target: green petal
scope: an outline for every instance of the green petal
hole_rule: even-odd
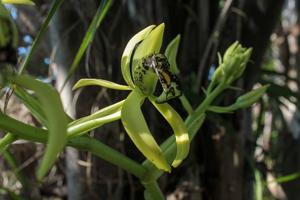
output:
[[[167,57],[170,64],[170,71],[175,74],[179,74],[179,71],[176,60],[177,57],[178,49],[180,41],[180,35],[177,35],[168,45],[165,52],[165,56]]]
[[[101,79],[81,79],[73,86],[73,90],[77,89],[81,87],[88,86],[94,86],[92,85],[100,86],[112,89],[119,90],[130,90],[132,89],[128,86],[122,85],[116,83]]]
[[[175,158],[172,164],[173,167],[177,167],[182,161],[182,160],[186,158],[189,152],[190,144],[190,142],[188,132],[183,120],[182,119],[178,113],[168,104],[167,103],[161,104],[156,103],[154,99],[150,99],[152,103],[168,122],[172,128],[174,132],[176,141],[177,149],[176,157]]]
[[[151,134],[141,110],[141,105],[145,99],[145,97],[137,87],[129,95],[125,101],[122,107],[121,114],[121,119],[124,127],[129,136],[133,142],[143,155],[158,168],[170,172],[171,168],[162,154],[161,150],[159,146],[156,142],[154,138]]]
[[[155,26],[156,25],[151,25],[139,32],[130,39],[126,46],[122,56],[121,63],[121,68],[123,77],[126,82],[129,86],[134,87],[134,85],[132,79],[131,80],[130,60],[132,53],[138,43],[145,39],[145,38],[151,31]]]
[[[161,24],[153,29],[147,36],[137,47],[135,53],[134,51],[133,60],[131,64],[132,66],[132,74],[138,65],[141,59],[152,54],[159,53],[162,44],[163,38],[164,28],[165,26],[163,22],[162,24]]]

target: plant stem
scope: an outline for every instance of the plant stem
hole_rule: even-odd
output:
[[[93,138],[86,136],[81,136],[70,140],[67,144],[68,146],[72,146],[76,148],[81,150],[88,151],[101,158],[131,173],[139,178],[143,177],[146,172],[146,168],[141,165],[135,161],[125,156],[121,153],[117,151],[97,140]],[[35,142],[46,143],[48,136],[48,130],[42,129],[25,124],[6,115],[0,113],[0,125],[1,129],[11,133],[18,138],[27,140]]]
[[[7,133],[4,137],[0,139],[0,154],[5,151],[5,150],[8,146],[9,145],[17,139],[17,137],[16,137],[12,134],[11,133]]]
[[[163,195],[161,190],[156,181],[152,181],[150,182],[146,182],[148,183],[142,182],[143,186],[144,184],[145,189],[144,194],[145,200],[163,200],[165,199]]]

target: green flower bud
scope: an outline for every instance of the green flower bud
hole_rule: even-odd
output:
[[[256,102],[257,100],[261,98],[261,97],[266,91],[269,86],[270,85],[264,85],[245,94],[239,97],[233,105],[236,108],[245,108],[250,106]]]
[[[240,77],[243,73],[252,53],[252,48],[244,48],[237,42],[235,42],[227,49],[223,57],[223,61],[213,76],[212,81],[215,84],[220,81],[225,80],[227,84],[229,84],[233,81]]]
[[[223,62],[225,62],[229,60],[230,58],[231,60],[232,55],[234,55],[236,50],[240,45],[238,41],[235,42],[227,48],[227,49],[224,54],[223,58]]]

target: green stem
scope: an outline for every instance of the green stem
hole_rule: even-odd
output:
[[[97,140],[93,138],[86,136],[81,136],[70,140],[66,145],[71,146],[81,150],[88,151],[101,158],[113,164],[118,166],[123,169],[126,170],[134,175],[139,178],[142,178],[146,172],[146,168],[145,168],[135,161],[125,156],[121,153],[117,151]],[[6,115],[0,113],[0,125],[1,129],[10,132],[15,136],[19,138],[35,142],[45,143],[47,142],[48,134],[47,130],[35,127],[25,124]]]
[[[117,151],[97,140],[96,139],[85,136],[81,136],[70,140],[69,144],[67,145],[72,146],[81,150],[84,150],[90,152],[99,157],[129,172],[139,178],[144,176],[145,172],[146,174],[146,169],[140,164],[133,160],[127,157],[121,153]]]
[[[186,110],[189,115],[191,115],[193,113],[193,109],[190,103],[184,94],[178,98],[180,99],[182,106],[183,104],[184,109]]]
[[[156,181],[153,181],[145,183],[144,182],[142,183],[145,188],[144,194],[145,200],[163,200],[165,199],[163,195],[161,190]]]
[[[7,133],[4,137],[0,139],[0,154],[5,151],[6,148],[18,138],[16,137],[12,134],[11,133]]]

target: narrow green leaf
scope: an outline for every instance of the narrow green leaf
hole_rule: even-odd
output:
[[[99,86],[108,88],[118,90],[131,90],[130,86],[122,85],[116,83],[101,79],[81,79],[73,86],[73,90],[77,89],[81,87],[88,86]]]
[[[58,93],[54,88],[47,84],[37,80],[25,75],[11,77],[11,81],[18,86],[24,87],[28,89],[33,90],[35,94],[40,102],[47,121],[45,125],[49,130],[49,134],[48,138],[47,145],[44,156],[37,172],[37,177],[40,181],[43,178],[54,163],[59,153],[61,152],[65,145],[67,140],[67,124],[68,120],[64,111],[63,106]]]
[[[101,109],[96,112],[85,117],[83,117],[79,119],[75,120],[70,123],[69,122],[69,127],[75,125],[95,119],[107,116],[117,112],[120,111],[122,106],[124,102],[124,100],[121,101],[116,103]]]
[[[180,35],[177,35],[168,45],[165,52],[166,57],[167,57],[170,64],[170,71],[175,74],[179,74],[179,70],[177,64],[177,60],[176,62],[177,57],[178,49],[180,41]]]
[[[33,96],[27,92],[27,91],[22,88],[18,87],[16,87],[14,91],[19,100],[29,109],[31,113],[37,120],[43,124],[46,124],[47,120],[43,111],[41,104],[38,100],[38,99]]]
[[[33,1],[29,0],[2,0],[2,3],[7,4],[18,4],[31,5],[35,5],[35,3]]]
[[[207,109],[207,111],[218,113],[231,113],[235,110],[237,110],[233,107],[229,107],[231,106],[226,107],[216,106],[209,106]]]
[[[254,173],[255,175],[255,198],[256,196],[255,200],[263,200],[263,187],[262,183],[261,176],[260,172],[257,170],[256,169]]]
[[[190,116],[193,112],[193,109],[189,101],[183,93],[182,96],[179,97],[180,100],[183,107],[187,112]]]
[[[282,176],[276,178],[275,181],[278,183],[283,183],[295,180],[296,179],[300,178],[300,173],[298,172],[299,173],[294,173]]]
[[[89,27],[77,52],[74,59],[68,72],[68,75],[61,89],[61,91],[64,87],[66,83],[70,78],[77,68],[80,61],[86,50],[88,46],[92,41],[95,35],[96,31],[100,25],[107,13],[112,3],[112,0],[102,0],[100,6],[99,6],[95,15]]]
[[[67,129],[68,134],[68,138],[76,137],[88,132],[96,128],[98,128],[105,124],[118,120],[121,118],[121,112],[120,110],[116,112],[109,115],[94,119],[87,121],[81,122],[68,127],[68,131]]]
[[[57,11],[59,9],[63,2],[63,0],[55,0],[52,5],[48,13],[46,18],[38,32],[36,38],[35,38],[29,51],[24,60],[20,66],[19,71],[18,69],[18,74],[22,74],[23,72],[27,67],[36,48],[45,32],[52,18]]]

